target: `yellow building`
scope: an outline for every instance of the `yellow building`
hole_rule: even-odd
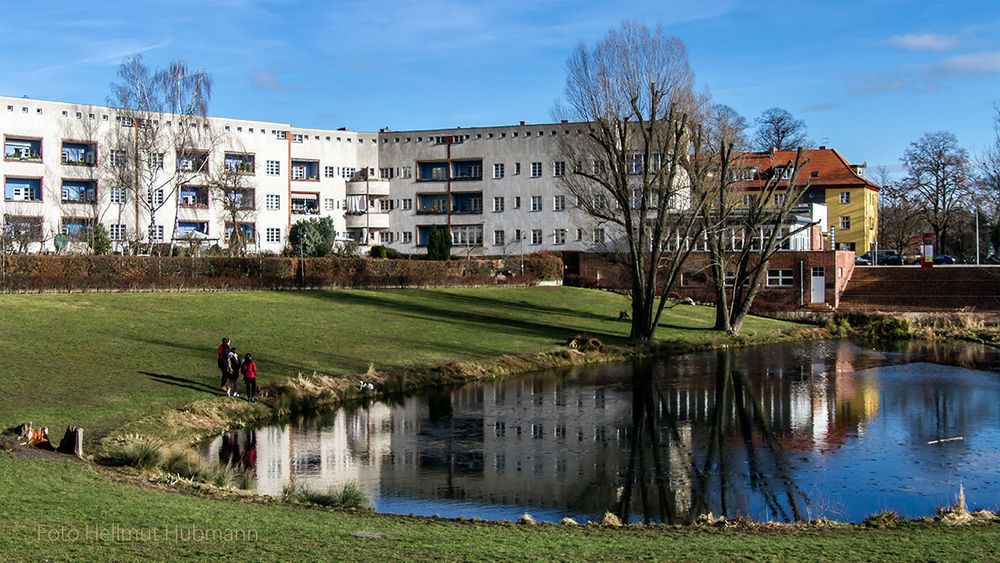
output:
[[[879,185],[865,178],[866,165],[852,165],[835,150],[822,146],[817,149],[803,150],[804,163],[796,176],[796,185],[809,184],[801,199],[803,203],[823,204],[827,206],[829,234],[828,241],[833,241],[837,250],[852,250],[859,254],[868,253],[878,236],[878,197]],[[787,184],[791,175],[785,168],[790,163],[794,163],[797,151],[746,152],[741,158],[739,166],[746,171],[747,180],[741,183],[741,187],[749,191],[761,188],[776,175],[784,179],[778,181]]]

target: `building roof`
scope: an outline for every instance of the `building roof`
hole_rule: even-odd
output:
[[[795,178],[799,184],[807,182],[813,188],[836,187],[866,187],[878,192],[880,185],[860,175],[850,163],[835,149],[820,147],[816,149],[803,149],[802,159],[805,163]],[[752,179],[739,184],[745,187],[750,188],[762,188],[774,173],[776,167],[781,168],[795,161],[796,155],[795,149],[769,152],[748,152],[740,156],[736,164],[739,169],[757,169]],[[782,182],[787,184],[787,179]]]

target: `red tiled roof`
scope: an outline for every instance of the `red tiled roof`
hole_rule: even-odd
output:
[[[811,187],[819,188],[828,187],[867,187],[876,191],[881,188],[878,184],[858,175],[847,160],[834,149],[821,148],[819,149],[804,149],[802,159],[805,163],[796,176],[797,184],[808,182]],[[772,169],[794,163],[796,156],[796,150],[786,150],[771,152],[748,152],[740,156],[734,166],[740,168],[756,168],[756,179],[740,183],[743,187],[752,188],[763,187],[767,179],[771,177]]]

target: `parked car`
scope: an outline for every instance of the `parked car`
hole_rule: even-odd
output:
[[[935,255],[933,261],[934,265],[945,265],[958,264],[957,259],[949,255]]]
[[[855,265],[871,265],[871,260],[864,255],[856,255],[855,260]]]
[[[903,257],[897,250],[881,250],[876,252],[871,251],[859,257],[867,261],[867,264],[886,265],[892,266],[903,264]]]

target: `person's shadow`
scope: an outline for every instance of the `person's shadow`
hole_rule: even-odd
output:
[[[196,391],[217,394],[219,389],[209,384],[191,379],[165,374],[143,371],[139,371],[138,373],[149,377],[155,381],[166,384],[187,388]]]

